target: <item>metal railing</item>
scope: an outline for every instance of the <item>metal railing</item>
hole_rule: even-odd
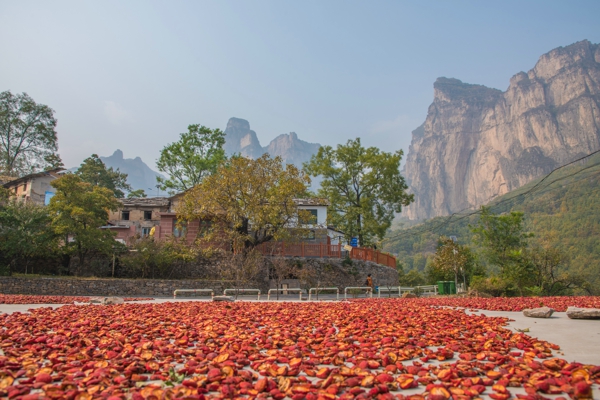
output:
[[[324,291],[335,291],[336,293],[336,300],[339,300],[339,288],[335,287],[325,287],[321,288],[310,288],[309,291],[308,299],[310,302],[313,291],[314,291],[318,299],[318,293]]]
[[[379,299],[381,296],[381,292],[384,291],[391,294],[397,292],[398,296],[401,296],[401,291],[402,287],[382,286],[384,287],[380,286],[376,288],[378,297]]]
[[[271,293],[274,292],[282,292],[282,294],[284,294],[283,292],[289,292],[293,291],[295,292],[299,292],[299,300],[303,299],[302,298],[302,295],[303,289],[299,288],[282,288],[278,289],[269,289],[268,291],[268,295],[267,300],[270,300]]]
[[[233,292],[236,296],[241,294],[245,294],[249,293],[253,294],[257,294],[257,300],[260,300],[261,290],[259,289],[225,289],[224,291],[224,295],[228,295],[228,293],[232,293]]]
[[[347,299],[347,295],[348,289],[353,290],[366,290],[366,294],[369,294],[369,297],[373,297],[371,296],[373,295],[372,288],[368,286],[364,287],[346,287],[344,290],[344,299]]]
[[[214,293],[213,289],[178,289],[174,290],[173,295],[174,299],[176,298],[178,294],[187,293],[192,293],[195,295],[198,293],[210,293],[211,298],[214,297]]]

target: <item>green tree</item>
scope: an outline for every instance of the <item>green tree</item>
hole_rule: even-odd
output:
[[[236,252],[246,252],[265,242],[287,238],[293,232],[287,228],[301,220],[308,220],[309,216],[305,211],[299,211],[294,199],[304,195],[310,180],[303,172],[293,165],[284,166],[280,157],[272,158],[267,154],[255,160],[241,157],[234,157],[220,166],[214,174],[206,177],[201,183],[186,193],[177,209],[178,219],[189,221],[203,218],[212,221],[221,221],[217,224],[219,229],[213,229],[213,234],[219,235],[219,239],[232,244]],[[215,239],[210,233],[202,239],[212,243]],[[296,234],[302,234],[302,229],[295,229]]]
[[[328,222],[346,233],[347,238],[358,237],[359,246],[373,244],[375,237],[382,239],[396,214],[413,201],[413,195],[406,194],[407,186],[399,171],[400,162],[403,154],[402,150],[392,153],[383,152],[374,147],[366,148],[361,146],[360,138],[348,141],[346,145],[338,145],[335,150],[330,146],[323,146],[303,167],[310,176],[323,176],[319,196],[328,198],[331,204],[328,214]]]
[[[138,190],[134,190],[128,193],[127,198],[146,198],[147,196],[144,190],[142,189],[136,189]]]
[[[201,183],[203,179],[214,173],[219,165],[225,158],[223,147],[225,140],[224,132],[218,129],[212,130],[204,126],[195,124],[188,126],[188,132],[180,134],[179,140],[164,147],[157,162],[158,169],[168,175],[167,179],[156,177],[161,189],[170,192],[178,192],[187,190]]]
[[[112,191],[117,198],[123,198],[124,194],[123,190],[128,191],[132,190],[131,186],[127,183],[127,174],[121,173],[119,169],[107,168],[103,161],[99,158],[97,154],[93,154],[83,161],[76,173],[80,177],[82,181],[89,183],[92,185],[106,188]]]
[[[58,164],[56,159],[61,160],[56,153],[58,148],[57,143],[57,135],[55,128],[57,123],[52,109],[46,105],[38,104],[25,93],[13,95],[10,91],[0,92],[0,167],[4,175],[16,177],[39,170],[50,164]]]
[[[476,234],[473,241],[482,247],[484,256],[490,265],[495,266],[499,269],[501,277],[507,279],[514,284],[521,294],[531,276],[531,265],[526,256],[528,241],[533,235],[525,231],[524,224],[524,214],[520,212],[511,212],[507,214],[499,215],[493,214],[489,207],[482,206],[478,225],[472,228],[472,232]]]
[[[431,263],[430,268],[434,271],[440,271],[442,274],[450,272],[453,276],[457,288],[458,286],[458,276],[461,275],[466,286],[466,272],[468,257],[467,253],[468,249],[460,245],[450,238],[444,236],[440,238],[440,242],[434,257]]]
[[[25,273],[34,273],[33,265],[29,268],[32,261],[37,257],[47,256],[57,252],[57,236],[51,226],[51,220],[46,207],[30,203],[18,201],[8,201],[0,210],[0,250],[9,263],[10,272],[20,272],[24,269]]]
[[[48,207],[52,222],[53,229],[64,241],[62,249],[66,254],[78,256],[80,272],[83,267],[88,256],[93,253],[108,255],[112,253],[115,247],[120,244],[114,240],[115,233],[107,229],[99,229],[107,223],[109,210],[117,210],[120,204],[114,196],[112,191],[104,187],[96,186],[82,180],[78,175],[67,174],[51,182],[52,186],[56,189],[56,193],[52,198]]]

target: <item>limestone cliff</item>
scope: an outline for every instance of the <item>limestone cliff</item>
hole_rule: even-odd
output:
[[[255,132],[250,129],[249,121],[237,118],[231,118],[228,122],[227,127],[224,131],[226,135],[226,142],[224,148],[227,155],[238,153],[250,158],[259,158],[263,153],[268,153],[273,157],[280,156],[285,164],[294,164],[300,168],[303,162],[308,161],[312,155],[317,153],[320,145],[315,143],[310,143],[300,140],[295,132],[280,135],[274,139],[266,147],[262,148]]]
[[[600,45],[582,41],[566,47],[561,47],[541,56],[535,67],[527,73],[521,72],[512,77],[508,89],[504,92],[479,85],[466,84],[456,79],[439,78],[434,84],[434,100],[423,125],[414,131],[403,174],[415,196],[415,203],[407,207],[403,215],[411,219],[426,219],[476,207],[519,187],[565,163],[600,149]]]
[[[297,166],[301,167],[303,163],[308,161],[313,155],[317,153],[320,146],[320,144],[314,143],[310,143],[300,140],[295,132],[290,132],[292,133],[279,135],[279,136],[272,140],[268,146],[264,148],[272,157],[281,156],[285,163],[297,165]]]
[[[227,155],[238,153],[246,157],[253,158],[258,158],[264,153],[256,134],[253,130],[250,130],[250,126],[247,120],[236,118],[230,118],[224,131],[226,140],[224,148]]]

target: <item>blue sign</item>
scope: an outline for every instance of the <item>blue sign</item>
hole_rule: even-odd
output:
[[[350,246],[351,245],[353,247],[358,247],[358,238],[355,237],[351,238]]]

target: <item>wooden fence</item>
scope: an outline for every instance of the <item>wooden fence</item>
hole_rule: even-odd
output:
[[[295,257],[334,258],[343,258],[348,256],[352,259],[370,261],[396,269],[396,258],[390,255],[373,249],[353,247],[351,251],[344,250],[343,245],[330,245],[323,243],[318,244],[298,243],[272,242],[264,243],[258,247],[264,256]]]

